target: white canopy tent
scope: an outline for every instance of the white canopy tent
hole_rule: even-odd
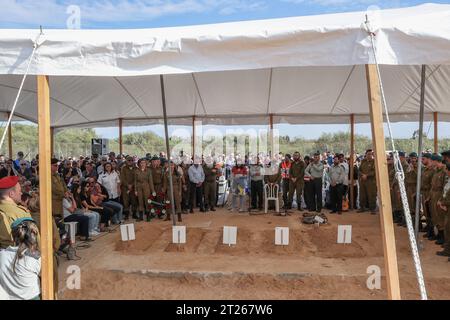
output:
[[[272,114],[276,123],[349,123],[348,114],[355,114],[355,122],[369,122],[364,64],[373,63],[369,36],[363,26],[366,12],[340,14],[198,26],[140,30],[45,30],[39,41],[40,45],[29,73],[50,75],[51,97],[51,127],[58,128],[80,126],[87,127],[116,126],[119,118],[133,125],[158,123],[162,117],[162,111],[159,75],[164,73],[168,116],[172,124],[192,124],[192,115],[206,124],[254,124],[269,123],[264,118]],[[427,4],[416,7],[368,13],[371,23],[377,31],[378,59],[392,121],[418,121],[420,94],[420,73],[422,64],[429,65],[427,78],[426,120],[431,120],[431,114],[437,111],[440,120],[450,121],[450,90],[445,90],[450,81],[450,5]],[[10,111],[36,37],[39,30],[0,30],[0,112]],[[26,82],[15,115],[37,123],[35,78],[30,77]]]
[[[370,35],[364,27],[367,12],[340,14],[198,26],[141,30],[46,30],[38,40],[39,47],[29,73],[38,76],[27,78],[15,115],[39,123],[41,212],[49,213],[41,216],[43,269],[42,280],[44,298],[52,298],[51,190],[50,179],[50,128],[101,126],[160,123],[165,111],[172,124],[191,124],[194,118],[206,124],[256,124],[280,122],[293,123],[348,123],[350,118],[356,122],[371,122],[374,143],[388,292],[390,298],[399,299],[400,295],[388,180],[384,150],[383,117],[378,74],[375,67]],[[421,65],[427,65],[426,119],[437,116],[444,121],[450,119],[450,24],[450,5],[428,4],[416,7],[367,13],[373,30],[376,35],[377,55],[389,113],[393,121],[419,120]],[[39,30],[0,30],[0,112],[9,113]]]

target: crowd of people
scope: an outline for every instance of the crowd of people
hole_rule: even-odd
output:
[[[231,211],[263,210],[265,188],[278,186],[283,212],[275,214],[290,214],[295,208],[305,216],[320,213],[327,207],[330,214],[342,214],[349,205],[350,189],[354,196],[352,206],[360,212],[377,213],[377,196],[376,171],[373,150],[367,150],[363,156],[355,155],[353,164],[344,154],[320,153],[302,157],[299,152],[266,157],[262,155],[206,157],[180,156],[169,161],[163,152],[157,155],[148,154],[144,157],[117,155],[113,152],[103,156],[95,155],[83,157],[51,160],[52,209],[54,237],[53,246],[55,252],[62,253],[68,246],[62,239],[66,231],[64,223],[77,222],[77,233],[82,241],[93,241],[100,233],[115,232],[114,226],[132,220],[149,222],[156,218],[170,220],[173,213],[180,222],[183,214],[192,214],[197,207],[201,212],[216,211],[218,199],[218,181],[225,181],[229,186],[230,201],[227,209]],[[0,250],[0,294],[13,299],[39,299],[39,288],[40,259],[38,242],[39,234],[39,175],[38,156],[30,161],[25,159],[23,152],[19,152],[15,161],[0,155]],[[450,152],[435,154],[425,152],[422,157],[423,165],[421,192],[421,230],[426,238],[444,247],[437,255],[450,257],[450,178]],[[403,169],[410,215],[414,220],[418,161],[418,154],[399,152],[400,162]],[[389,154],[387,158],[394,221],[401,226],[407,226],[401,198],[402,193],[397,177],[393,155]],[[168,204],[171,198],[170,180],[172,180],[175,213],[170,205],[163,211],[154,210],[151,204]]]

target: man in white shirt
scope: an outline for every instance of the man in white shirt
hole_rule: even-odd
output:
[[[190,213],[193,213],[193,208],[195,207],[197,200],[200,202],[200,211],[205,212],[203,197],[203,185],[205,177],[204,171],[201,165],[201,158],[195,158],[193,166],[192,164],[188,170],[188,172],[190,183]]]

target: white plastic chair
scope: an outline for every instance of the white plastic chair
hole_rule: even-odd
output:
[[[264,188],[265,202],[265,213],[268,213],[268,207],[269,201],[275,201],[275,205],[276,211],[278,214],[280,211],[279,188],[278,184],[268,185],[270,184],[265,184]]]

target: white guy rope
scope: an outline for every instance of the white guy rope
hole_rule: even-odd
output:
[[[427,295],[420,259],[411,216],[410,213],[404,180],[405,175],[400,161],[398,152],[395,147],[389,115],[381,77],[376,48],[375,39],[375,34],[371,29],[370,23],[366,15],[366,22],[365,20],[366,30],[370,36],[372,49],[376,67],[381,94],[382,102],[384,108],[390,141],[394,159],[394,166],[396,173],[396,177],[398,181],[406,221],[411,249],[418,283],[422,300],[427,300]]]
[[[20,96],[24,85],[24,83],[29,72],[30,67],[35,54],[39,46],[38,41],[42,34],[42,29],[41,31],[37,37],[33,44],[33,50],[28,61],[26,71],[23,77],[17,94],[12,108],[4,130],[3,133],[2,137],[0,141],[0,149],[2,148],[6,135],[8,131],[7,129],[9,126],[11,122],[14,115],[15,110]]]

